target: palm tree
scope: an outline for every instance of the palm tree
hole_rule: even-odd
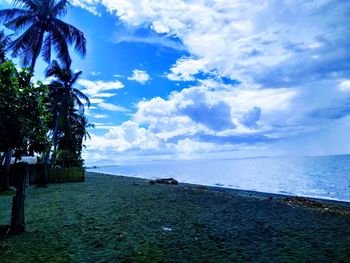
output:
[[[83,161],[81,157],[82,150],[84,146],[83,142],[87,139],[91,137],[86,129],[94,127],[94,125],[88,122],[87,118],[77,110],[75,108],[70,115],[70,119],[64,123],[58,137],[57,158],[56,163],[63,167],[68,167],[81,166]]]
[[[55,59],[48,68],[45,73],[46,77],[54,77],[55,79],[49,84],[50,94],[51,98],[53,98],[56,104],[62,109],[62,104],[73,103],[73,106],[78,106],[81,111],[84,111],[84,106],[86,103],[89,107],[90,103],[89,98],[82,92],[80,90],[73,87],[76,82],[82,73],[82,70],[74,73],[70,68],[62,67],[60,65]],[[82,100],[86,102],[84,104]]]
[[[50,64],[52,50],[54,50],[59,61],[68,68],[71,63],[71,59],[69,53],[68,45],[74,45],[75,50],[84,57],[86,53],[86,40],[83,33],[72,25],[66,23],[59,19],[66,14],[69,3],[67,0],[59,0],[56,4],[56,0],[14,0],[14,4],[18,6],[18,8],[0,10],[0,21],[8,28],[18,33],[23,32],[20,36],[10,43],[9,47],[12,51],[14,57],[20,56],[25,67],[30,64],[31,71],[33,71],[39,54],[41,53],[44,61]]]
[[[76,146],[75,148],[79,156],[81,155],[82,149],[82,148],[86,146],[82,143],[88,139],[92,139],[88,131],[89,128],[95,128],[95,125],[89,122],[87,118],[83,115],[79,114],[75,116],[75,127],[73,130],[74,137],[74,141]]]
[[[60,127],[64,126],[70,129],[71,127],[71,121],[74,116],[77,106],[80,114],[83,114],[85,103],[89,107],[90,103],[89,98],[82,92],[80,90],[73,87],[75,83],[79,77],[82,73],[81,71],[73,73],[71,69],[63,68],[60,66],[56,60],[54,60],[47,70],[46,73],[46,77],[56,77],[49,85],[49,89],[50,91],[49,95],[51,99],[51,110],[53,114],[54,118],[54,125],[52,138],[53,138],[54,153],[52,159],[54,160],[56,154],[57,146],[57,140],[60,133],[61,132]],[[66,130],[66,134],[70,132]]]

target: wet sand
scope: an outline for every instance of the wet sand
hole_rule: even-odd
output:
[[[317,202],[301,199],[286,198],[282,196],[188,185],[152,185],[143,179],[87,173],[85,183],[52,184],[45,188],[30,187],[27,194],[26,213],[27,232],[20,235],[0,239],[0,262],[195,262],[334,262],[350,262],[350,204],[326,201]],[[10,219],[11,196],[0,196],[0,225],[8,224]]]

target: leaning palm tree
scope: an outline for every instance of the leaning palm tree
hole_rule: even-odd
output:
[[[79,77],[82,73],[81,71],[73,73],[71,69],[62,67],[59,64],[55,59],[49,67],[46,72],[46,77],[56,77],[49,85],[49,95],[51,99],[51,110],[53,114],[54,118],[54,125],[52,137],[53,140],[54,152],[52,159],[54,159],[57,148],[57,140],[60,133],[60,127],[64,126],[69,128],[71,127],[70,123],[73,116],[76,110],[74,110],[78,107],[80,113],[83,114],[84,110],[84,105],[90,106],[89,98],[82,92],[80,90],[73,87],[75,83]]]
[[[75,27],[60,20],[66,13],[69,2],[66,0],[59,0],[56,4],[56,0],[14,0],[14,3],[18,8],[0,10],[0,22],[17,34],[22,33],[19,37],[10,43],[9,47],[12,51],[14,57],[21,56],[22,64],[26,66],[30,65],[31,72],[33,71],[38,57],[41,53],[45,62],[50,63],[52,50],[54,50],[61,64],[70,67],[71,61],[68,45],[74,45],[75,50],[84,57],[86,53],[86,40],[83,33]]]

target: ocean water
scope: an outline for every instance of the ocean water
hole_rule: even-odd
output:
[[[87,171],[144,178],[150,179],[172,177],[176,179],[180,182],[254,191],[272,193],[276,193],[345,201],[350,202],[350,155],[338,155],[336,156],[304,157],[292,158],[268,158],[246,159],[199,160],[165,161],[158,161],[138,162],[121,164],[117,166],[108,166],[89,169]]]

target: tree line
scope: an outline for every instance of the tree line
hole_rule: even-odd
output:
[[[67,11],[70,4],[65,0],[14,0],[14,8],[0,10],[0,22],[5,26],[6,31],[0,31],[0,162],[5,170],[1,173],[0,190],[6,190],[9,186],[9,178],[11,158],[19,159],[23,156],[30,155],[39,155],[45,167],[74,167],[83,165],[83,160],[81,156],[84,141],[89,137],[88,128],[94,126],[88,122],[84,114],[84,107],[90,104],[88,97],[74,86],[82,72],[73,72],[71,68],[72,61],[69,52],[69,47],[72,46],[77,53],[83,57],[86,55],[86,40],[83,32],[62,20]],[[33,82],[35,68],[39,55],[47,65],[45,76],[53,80],[46,85],[39,81]],[[19,59],[22,69],[18,70],[8,56]],[[13,32],[10,36],[4,32]]]

